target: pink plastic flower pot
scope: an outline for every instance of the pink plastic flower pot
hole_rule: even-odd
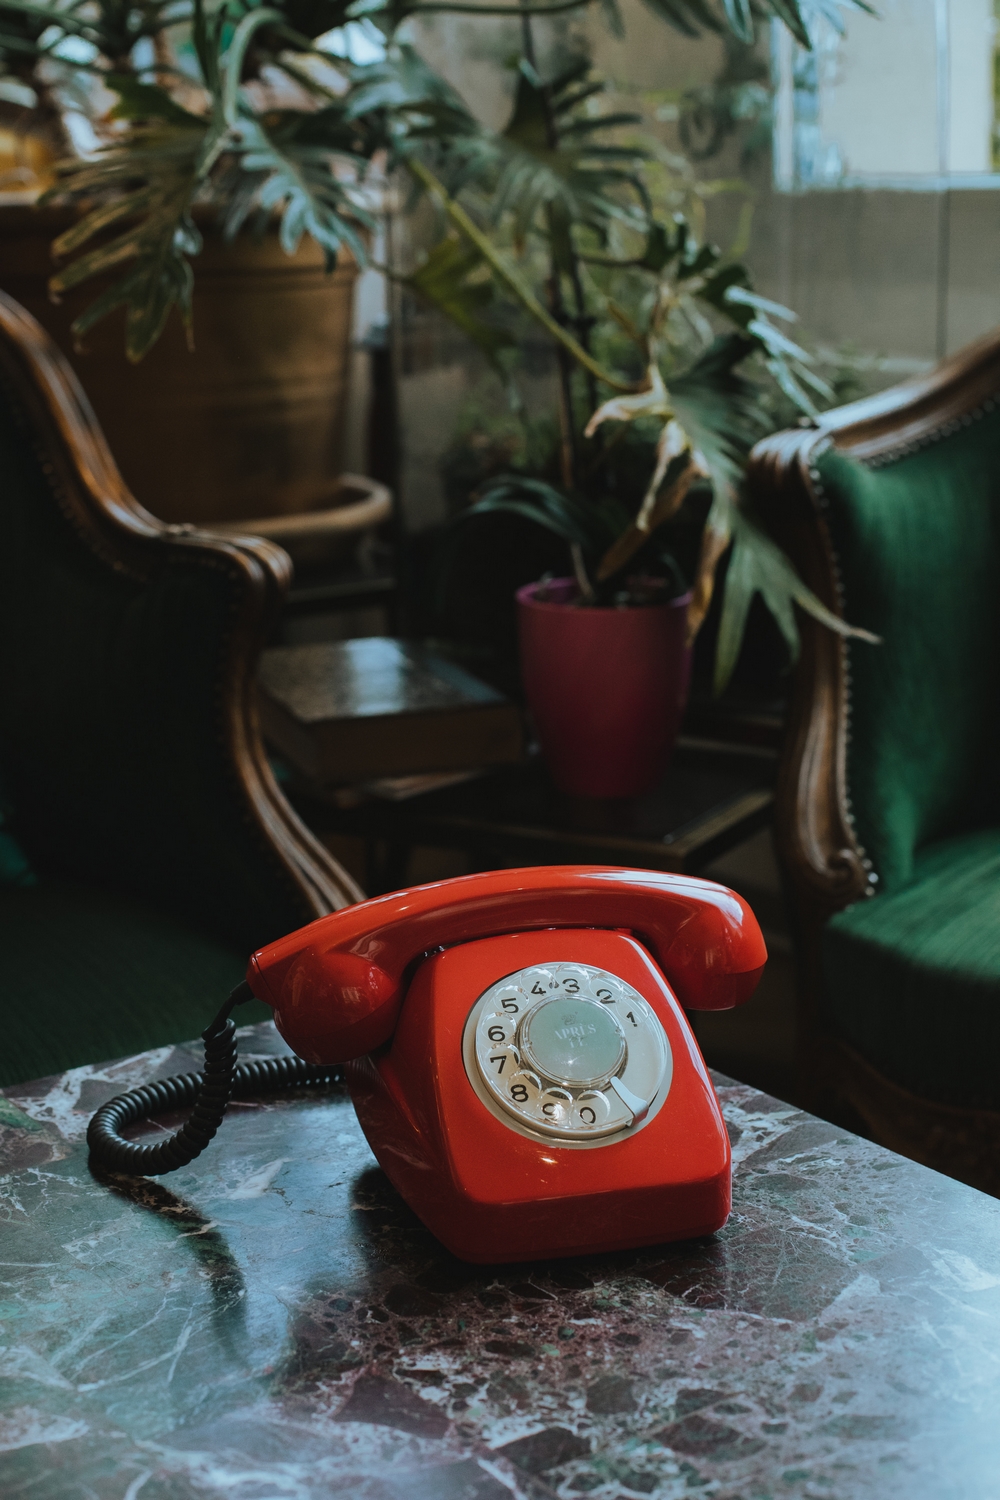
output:
[[[684,641],[688,595],[646,607],[600,608],[576,607],[577,589],[573,579],[524,586],[517,593],[522,677],[541,746],[557,788],[572,795],[609,798],[635,795],[650,789],[662,776],[671,753],[688,693],[691,653]]]

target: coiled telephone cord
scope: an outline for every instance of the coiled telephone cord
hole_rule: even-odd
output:
[[[116,1097],[99,1108],[88,1125],[87,1139],[92,1161],[102,1170],[127,1175],[159,1175],[185,1166],[201,1154],[217,1132],[231,1098],[240,1098],[277,1090],[344,1081],[341,1065],[312,1065],[297,1057],[266,1058],[237,1066],[236,1026],[229,1014],[238,1005],[254,998],[246,982],[236,988],[202,1036],[205,1046],[204,1072],[179,1075],[151,1083]],[[194,1108],[186,1123],[169,1138],[150,1145],[127,1141],[120,1132],[127,1125],[193,1104]]]

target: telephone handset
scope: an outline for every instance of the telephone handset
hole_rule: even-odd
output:
[[[303,1060],[302,1076],[343,1064],[352,1099],[374,1154],[400,1194],[452,1253],[469,1261],[494,1262],[602,1251],[709,1233],[724,1224],[730,1207],[730,1149],[719,1105],[683,1009],[727,1009],[750,998],[767,958],[757,920],[741,898],[721,885],[691,877],[613,868],[567,866],[490,872],[427,885],[371,900],[324,917],[252,955],[245,990],[271,1005],[279,1032]],[[222,1091],[224,1068],[207,1065],[204,1090]],[[206,1034],[206,1046],[224,1034],[222,1016]],[[100,1131],[92,1129],[92,1149],[99,1152]]]

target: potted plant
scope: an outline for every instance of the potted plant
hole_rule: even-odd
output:
[[[147,56],[105,45],[79,10],[30,0],[8,0],[10,14],[52,22],[22,53],[51,51],[53,34],[84,40],[113,102],[103,148],[62,168],[56,193],[87,210],[55,243],[65,262],[50,285],[62,296],[103,275],[109,282],[73,326],[85,338],[106,315],[124,305],[129,354],[140,359],[162,333],[173,308],[190,327],[194,259],[203,243],[198,206],[222,216],[223,239],[279,216],[279,245],[292,252],[308,235],[333,265],[345,249],[363,259],[364,176],[375,159],[401,174],[434,205],[442,231],[408,285],[451,317],[509,379],[524,319],[552,340],[558,364],[559,468],[551,478],[503,476],[480,495],[472,514],[510,508],[566,538],[572,561],[572,596],[524,601],[612,623],[622,610],[680,610],[672,601],[685,591],[659,540],[696,483],[711,490],[684,612],[687,644],[705,617],[720,559],[729,550],[717,672],[721,683],[733,664],[751,599],[759,592],[794,649],[796,603],[840,630],[739,501],[739,479],[748,447],[768,425],[768,388],[781,391],[808,418],[828,393],[808,355],[782,330],[792,315],[755,295],[746,271],[692,233],[689,214],[673,212],[662,159],[636,135],[636,118],[603,106],[603,86],[578,52],[566,49],[540,71],[530,18],[582,9],[590,0],[490,5],[487,11],[520,18],[523,42],[511,116],[502,131],[486,129],[406,41],[405,23],[412,14],[469,10],[460,0],[285,0],[266,8],[236,0],[184,10],[108,9],[146,27]],[[708,28],[752,39],[753,18],[748,0],[650,0],[668,25],[692,34]],[[318,40],[362,14],[382,32],[384,55],[363,66],[337,59]],[[782,19],[806,46],[809,41],[799,0],[758,0],[752,14]],[[629,483],[624,455],[649,454],[644,481]],[[166,46],[176,16],[188,49]]]
[[[448,230],[408,282],[473,337],[517,394],[517,363],[526,321],[545,331],[556,348],[559,431],[554,474],[527,467],[493,476],[481,485],[460,524],[502,511],[528,518],[566,541],[568,576],[528,585],[518,592],[523,681],[542,746],[557,785],[569,793],[619,797],[651,787],[665,766],[687,692],[691,645],[709,609],[720,561],[727,559],[715,668],[716,690],[725,686],[737,658],[751,603],[759,593],[794,655],[798,645],[795,604],[835,631],[860,635],[826,610],[759,526],[739,484],[752,443],[794,415],[807,422],[834,396],[809,353],[788,335],[794,314],[755,293],[746,267],[692,232],[698,189],[666,175],[663,151],[634,133],[641,119],[599,107],[604,86],[582,58],[557,53],[544,77],[536,62],[530,18],[525,18],[513,109],[505,128],[492,137],[435,138],[435,155],[411,156],[407,164],[440,209]],[[705,499],[696,554],[687,576],[663,535],[697,490]],[[687,31],[723,22],[699,3],[664,7],[665,19]],[[757,10],[783,19],[809,44],[799,10],[780,1]],[[724,22],[746,37],[750,11],[726,3]],[[637,456],[646,472],[636,483]]]
[[[286,0],[265,10],[239,4],[208,7],[179,0],[98,0],[86,6],[16,0],[0,10],[0,108],[36,168],[33,186],[49,190],[40,205],[8,201],[0,211],[0,285],[38,316],[73,362],[129,482],[147,505],[169,521],[200,521],[264,516],[312,507],[337,478],[348,377],[353,288],[373,220],[362,180],[378,143],[342,102],[353,64],[339,56],[349,0]],[[8,173],[7,186],[31,187],[31,172]],[[322,32],[332,32],[325,51],[315,43]]]

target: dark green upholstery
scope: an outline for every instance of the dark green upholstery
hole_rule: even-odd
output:
[[[857,903],[832,918],[823,934],[823,961],[828,1019],[880,1072],[922,1097],[959,1105],[1000,1109],[1000,831],[994,828],[933,843],[916,856],[913,880],[901,890]]]
[[[995,817],[1000,683],[1000,413],[995,412],[916,453],[873,471],[831,450],[818,464],[843,585],[845,617],[883,637],[881,646],[850,643],[851,696],[848,780],[857,835],[873,862],[883,894],[897,890],[913,877],[915,852],[931,839]]]
[[[845,617],[883,637],[879,647],[855,641],[848,646],[851,681],[847,782],[855,828],[877,879],[877,895],[835,916],[824,933],[825,1011],[828,1022],[886,1076],[926,1098],[1000,1108],[1000,719],[1000,412],[984,412],[922,449],[872,469],[832,450],[818,458],[819,483],[841,576]]]
[[[223,552],[151,541],[131,548],[98,507],[67,503],[65,487],[74,477],[47,457],[44,415],[5,375],[0,385],[0,781],[10,830],[39,880],[36,886],[0,883],[0,1085],[190,1037],[201,1030],[241,974],[247,955],[258,945],[300,925],[314,914],[260,826],[238,777],[225,696],[232,678],[234,630],[248,610],[247,571]]]
[[[0,1081],[2,1086],[198,1036],[233,987],[242,980],[246,956],[236,945],[229,945],[142,903],[92,887],[45,879],[32,887],[3,890],[0,899],[0,968],[4,994]],[[269,1018],[268,1008],[255,1002],[241,1008],[236,1018],[242,1023]]]

